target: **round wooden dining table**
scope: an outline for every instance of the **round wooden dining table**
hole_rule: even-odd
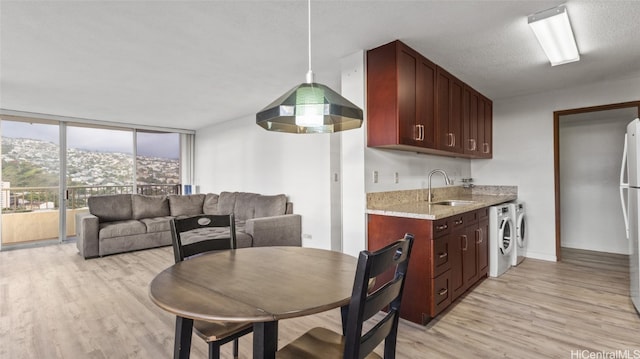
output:
[[[189,354],[193,320],[237,322],[253,322],[253,358],[274,358],[277,349],[278,321],[282,319],[305,316],[339,307],[346,307],[351,297],[357,262],[357,258],[339,252],[305,247],[252,247],[205,254],[173,265],[156,276],[150,284],[150,298],[159,307],[176,315],[176,343],[174,353],[174,358],[187,358]]]

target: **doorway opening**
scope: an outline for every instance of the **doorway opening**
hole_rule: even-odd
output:
[[[597,244],[574,240],[586,232],[592,234],[588,226],[596,226],[603,223],[595,220],[599,202],[611,206],[611,201],[618,201],[618,184],[612,185],[605,184],[616,179],[620,169],[621,158],[610,161],[595,156],[608,151],[622,151],[622,137],[614,131],[623,132],[607,125],[622,127],[622,122],[611,119],[629,116],[627,123],[640,115],[640,101],[629,102],[558,111],[554,111],[554,158],[556,257],[559,262],[562,258],[563,241],[565,238],[568,246],[579,249],[598,250]],[[609,194],[597,196],[605,188],[614,192],[613,197]],[[618,202],[615,213],[622,211]],[[607,226],[599,225],[600,230],[606,230]],[[624,233],[623,224],[620,233]],[[612,252],[621,252],[613,248]],[[562,207],[563,199],[566,204]],[[612,166],[613,170],[607,168]]]

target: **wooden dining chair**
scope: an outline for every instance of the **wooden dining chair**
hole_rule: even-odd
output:
[[[211,251],[237,249],[234,216],[230,215],[200,215],[179,219],[171,219],[170,224],[175,261],[177,263],[197,255]],[[220,346],[233,340],[233,352],[234,358],[238,358],[238,338],[252,331],[252,323],[244,322],[210,322],[194,320],[193,325],[194,332],[209,344],[209,359],[220,359]],[[216,227],[229,227],[229,235],[222,238],[211,238],[210,229]],[[179,326],[180,318],[175,325]]]
[[[397,332],[403,288],[413,241],[413,235],[407,234],[403,238],[375,252],[362,251],[359,255],[352,295],[346,315],[345,331],[344,336],[326,328],[317,327],[310,330],[277,352],[276,357],[282,359],[323,359],[340,358],[349,359],[372,358],[382,358],[372,351],[384,340],[384,359],[390,359],[395,358]],[[379,280],[381,275],[395,266],[395,275],[389,280],[382,283],[376,281],[377,290],[370,292],[369,285],[374,277]],[[388,309],[383,318],[376,322],[373,327],[363,334],[363,324],[386,307]]]

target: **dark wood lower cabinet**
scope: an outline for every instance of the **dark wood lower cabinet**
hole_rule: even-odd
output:
[[[368,250],[377,250],[409,233],[413,233],[415,238],[406,279],[401,310],[401,317],[410,321],[424,325],[450,305],[461,295],[479,281],[487,276],[488,264],[488,208],[484,208],[433,221],[401,217],[374,215],[370,214],[368,220]]]

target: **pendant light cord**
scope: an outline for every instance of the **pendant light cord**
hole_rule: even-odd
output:
[[[308,71],[306,77],[307,84],[308,83],[313,83],[314,81],[314,77],[313,73],[311,69],[311,0],[308,0]]]

